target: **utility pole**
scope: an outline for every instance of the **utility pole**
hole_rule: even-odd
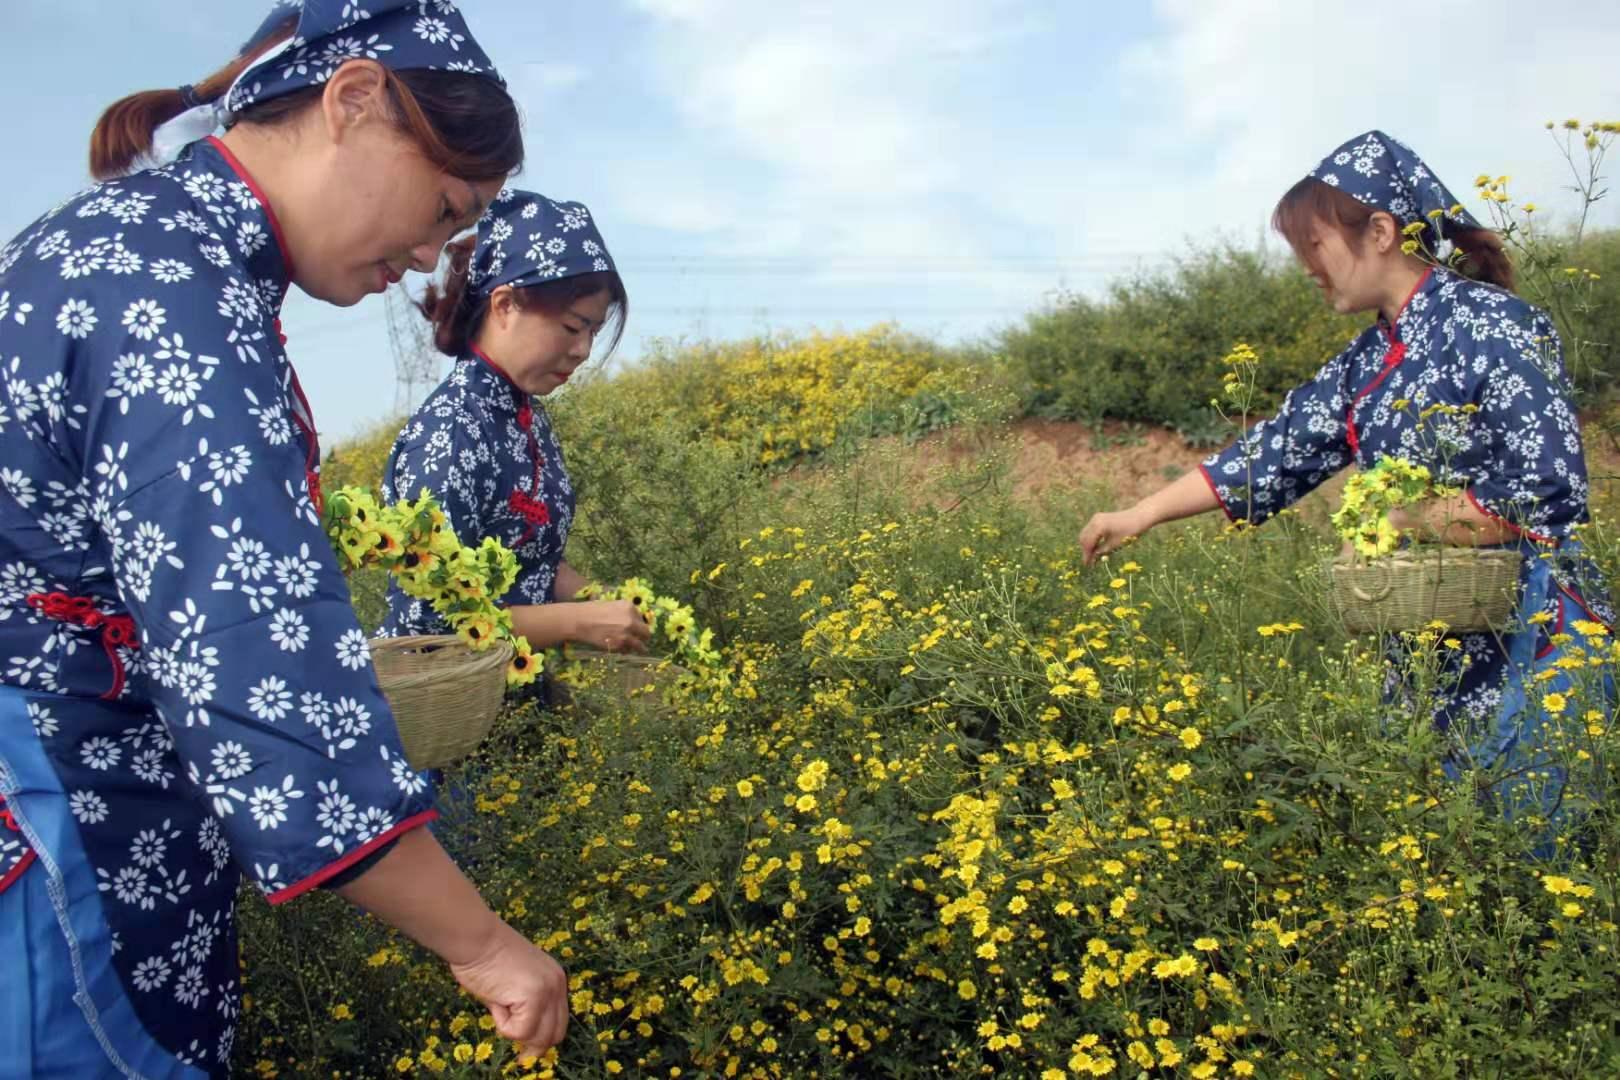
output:
[[[390,286],[384,294],[384,298],[390,343],[395,362],[396,376],[394,411],[397,416],[406,416],[415,408],[420,396],[419,391],[431,387],[438,367],[438,354],[429,335],[429,323],[421,314],[405,285],[402,281]]]

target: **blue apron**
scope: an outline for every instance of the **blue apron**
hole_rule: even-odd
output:
[[[1568,799],[1570,780],[1567,754],[1556,747],[1561,734],[1585,728],[1584,711],[1598,707],[1607,719],[1617,695],[1611,663],[1601,665],[1598,685],[1603,701],[1592,701],[1591,674],[1582,677],[1557,663],[1576,648],[1591,656],[1608,656],[1611,645],[1608,637],[1587,635],[1575,623],[1596,620],[1577,593],[1559,582],[1544,547],[1525,542],[1520,600],[1513,620],[1522,628],[1502,638],[1505,656],[1500,705],[1488,722],[1470,724],[1454,719],[1459,745],[1443,762],[1447,777],[1456,782],[1471,766],[1492,777],[1485,799],[1509,820],[1536,813],[1548,823],[1532,854],[1543,859],[1556,855],[1556,837],[1581,815],[1578,803],[1599,801],[1604,793],[1583,783],[1578,799]],[[1539,706],[1548,693],[1567,695],[1584,687],[1585,694],[1555,714]],[[1568,539],[1558,546],[1559,559],[1566,565],[1583,563],[1579,542]],[[1539,612],[1558,612],[1550,624],[1534,625],[1528,620]],[[1565,634],[1573,640],[1561,646],[1550,639]]]
[[[0,1001],[0,1079],[125,1077],[206,1080],[208,1072],[184,1063],[153,1041],[140,1024],[111,961],[116,944],[105,916],[92,865],[79,841],[77,824],[69,810],[68,796],[32,730],[26,706],[30,700],[49,700],[53,695],[32,694],[0,683],[0,796],[4,797],[7,823],[0,828],[22,834],[35,855],[0,892],[0,954],[10,962],[13,977]]]

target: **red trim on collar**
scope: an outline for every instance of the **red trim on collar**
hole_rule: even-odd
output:
[[[517,424],[528,436],[532,444],[533,440],[531,428],[533,417],[532,395],[526,391],[502,368],[476,346],[470,346],[471,352],[502,379],[513,393],[517,414]],[[536,475],[538,484],[538,446],[531,446],[531,456],[536,458]]]
[[[1360,445],[1359,434],[1355,421],[1355,411],[1362,401],[1377,389],[1394,369],[1404,360],[1406,353],[1405,343],[1391,338],[1391,343],[1378,373],[1352,400],[1346,411],[1346,438],[1353,455],[1359,456]]]
[[[1434,274],[1434,267],[1430,266],[1424,272],[1401,305],[1395,316],[1395,322],[1387,323],[1380,318],[1377,323],[1384,332],[1387,339],[1392,343],[1396,342],[1395,331],[1395,325],[1416,296],[1430,280]]]
[[[305,480],[312,504],[317,514],[324,512],[324,499],[319,476],[320,466],[320,445],[312,410],[300,382],[296,371],[289,358],[287,364],[291,387],[298,407],[290,409],[291,419],[305,441]],[[285,336],[281,342],[285,346]]]
[[[527,398],[528,396],[509,374],[476,345],[470,345],[470,350],[473,355],[480,360],[499,376],[515,393]]]
[[[520,547],[527,543],[538,528],[550,522],[549,510],[543,502],[542,476],[544,459],[533,430],[534,413],[531,395],[515,382],[510,375],[477,346],[469,346],[472,354],[503,379],[512,392],[516,409],[515,422],[524,435],[530,460],[532,479],[532,493],[523,492],[519,486],[508,497],[508,506],[527,522],[527,528],[514,547]]]
[[[1380,370],[1352,399],[1346,410],[1345,419],[1347,441],[1353,456],[1359,457],[1360,445],[1359,433],[1355,421],[1355,412],[1360,403],[1381,385],[1393,369],[1403,361],[1406,355],[1406,344],[1396,336],[1395,324],[1387,322],[1380,316],[1376,324],[1383,333],[1389,345]],[[1433,266],[1427,268],[1408,294],[1396,316],[1396,322],[1434,274]]]
[[[294,276],[294,263],[278,218],[269,200],[252,175],[222,140],[215,136],[208,136],[207,140],[220,154],[254,195],[263,208],[284,262],[287,280],[291,282]]]
[[[290,410],[293,422],[304,438],[306,451],[305,478],[312,503],[318,514],[322,511],[324,502],[319,480],[319,445],[312,412],[289,357],[287,362],[293,392],[303,411],[302,416],[296,408]],[[208,136],[207,140],[248,188],[262,207],[284,263],[286,279],[282,292],[283,298],[295,274],[295,266],[280,223],[268,197],[252,175],[223,141],[215,136]],[[274,319],[274,330],[281,346],[285,348],[287,340],[278,314]]]

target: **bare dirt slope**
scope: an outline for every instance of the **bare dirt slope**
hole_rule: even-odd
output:
[[[1125,505],[1175,478],[1207,456],[1210,450],[1189,447],[1173,430],[1113,422],[1096,425],[1078,422],[1023,419],[992,436],[953,429],[933,434],[913,447],[910,467],[917,481],[943,466],[962,466],[999,443],[1005,449],[1010,468],[1009,480],[1016,495],[1033,498],[1064,490],[1088,490]],[[1589,470],[1598,499],[1607,503],[1620,497],[1620,450],[1589,421],[1587,444]],[[1324,489],[1322,496],[1336,501],[1339,481]]]

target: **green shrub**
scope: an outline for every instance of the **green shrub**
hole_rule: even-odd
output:
[[[1106,418],[1144,421],[1199,432],[1211,425],[1209,403],[1221,387],[1219,360],[1237,340],[1247,341],[1268,359],[1267,381],[1260,386],[1259,408],[1273,408],[1285,393],[1343,348],[1364,326],[1330,311],[1309,279],[1290,264],[1268,254],[1227,246],[1196,251],[1161,269],[1143,273],[1112,286],[1101,301],[1078,296],[1028,317],[1022,326],[1008,330],[997,344],[1023,390],[1025,411],[1038,416],[1096,421]]]
[[[1581,292],[1577,302],[1555,305],[1548,304],[1552,290],[1542,283],[1531,281],[1524,294],[1535,303],[1552,307],[1557,315],[1570,371],[1585,405],[1596,406],[1607,404],[1616,398],[1616,376],[1620,374],[1620,230],[1590,232],[1579,242],[1560,252],[1571,265],[1596,276]]]
[[[353,485],[368,487],[375,492],[380,489],[385,468],[395,440],[407,418],[392,418],[380,421],[351,438],[331,447],[321,465],[323,487],[335,490],[339,487]]]

